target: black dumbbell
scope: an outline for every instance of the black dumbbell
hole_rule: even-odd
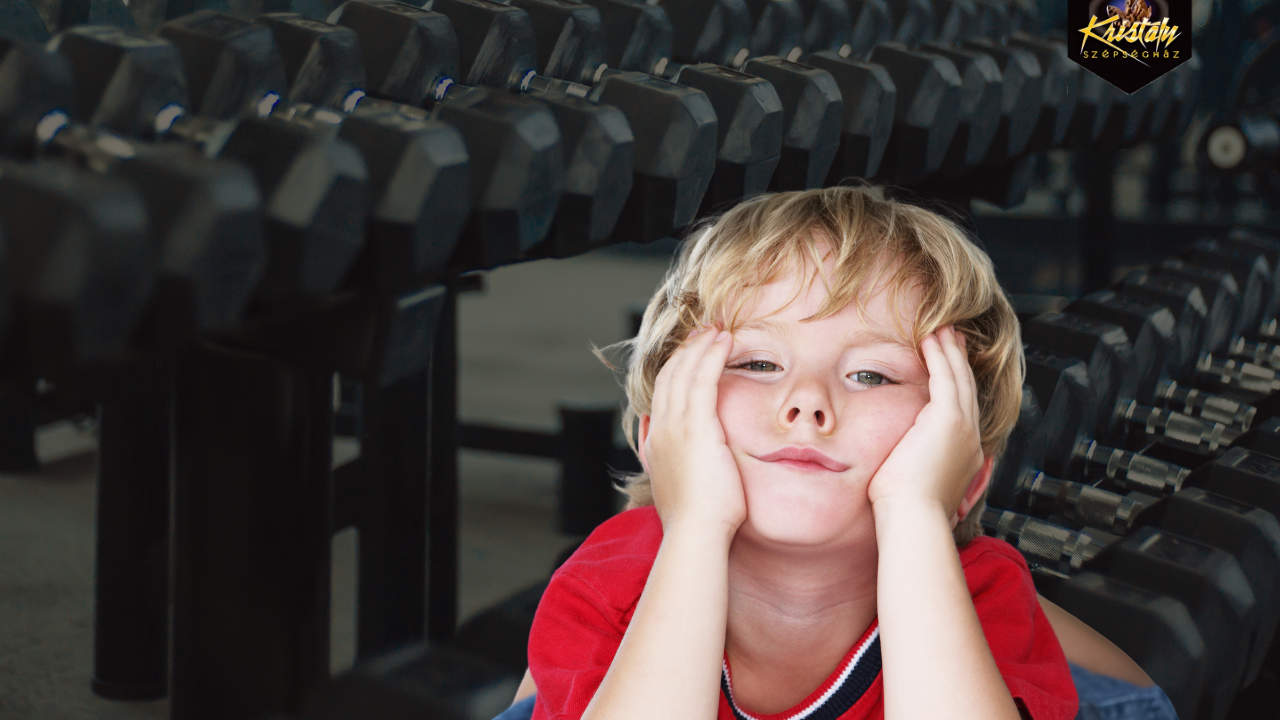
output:
[[[957,128],[938,171],[945,177],[953,175],[982,163],[987,157],[999,126],[1001,115],[994,109],[1000,106],[1003,92],[1003,78],[997,65],[989,55],[939,42],[931,42],[920,45],[918,49],[943,56],[952,61],[961,77],[963,87],[960,97]]]
[[[387,0],[344,3],[330,17],[330,21],[353,30],[359,35],[370,97],[417,107],[434,106],[433,116],[454,126],[463,135],[470,158],[471,213],[464,230],[457,262],[463,268],[491,267],[514,261],[544,240],[555,217],[565,182],[562,139],[550,109],[544,104],[487,89],[457,87],[450,79],[458,75],[458,41],[448,18],[438,13],[417,9]]]
[[[1051,522],[1008,511],[987,508],[981,521],[987,533],[1011,543],[1037,564],[1067,576],[1079,571],[1094,572],[1183,602],[1206,644],[1206,676],[1200,693],[1178,709],[1185,717],[1204,718],[1223,717],[1243,679],[1249,658],[1240,652],[1258,634],[1257,600],[1237,560],[1231,554],[1154,527],[1144,527],[1124,538],[1098,531],[1073,531]],[[1094,620],[1096,630],[1121,636],[1109,622]]]
[[[340,129],[334,126],[340,115],[326,111],[307,118],[256,117],[257,104],[269,104],[286,88],[268,91],[265,101],[236,103],[197,87],[197,94],[219,107],[253,106],[255,115],[229,120],[174,114],[178,97],[159,112],[169,126],[164,136],[180,138],[211,156],[241,158],[268,196],[264,204],[268,251],[266,267],[253,292],[252,321],[236,325],[237,341],[292,359],[384,379],[401,376],[421,365],[429,336],[403,329],[429,326],[439,305],[434,294],[417,292],[446,262],[459,219],[449,218],[423,236],[420,218],[415,216],[432,179],[422,164],[415,168],[415,178],[390,183],[385,152],[380,161],[380,186],[365,238],[365,167],[355,146],[364,144],[367,152],[380,152],[406,138],[443,132],[447,153],[408,152],[398,158],[401,163],[433,156],[451,168],[464,168],[466,160],[456,137],[437,126],[419,127],[424,119],[382,118],[369,112]],[[185,60],[199,64],[205,53],[234,52],[242,62],[222,80],[233,94],[256,78],[280,75],[279,69],[255,68],[252,63],[280,65],[269,29],[231,17],[209,25],[221,32],[185,53]],[[127,67],[98,77],[100,82],[123,86],[141,64],[165,59],[152,49],[127,64],[120,53],[139,44],[135,38],[112,46],[110,35],[99,35],[104,50],[97,67]],[[66,154],[99,156],[100,141],[74,143],[74,133],[57,145]],[[254,237],[231,223],[214,224],[219,233],[240,233],[242,243]],[[224,283],[246,275],[225,272],[230,259],[218,266]],[[431,248],[432,233],[442,233],[446,247]],[[192,43],[190,32],[176,35],[182,43]],[[224,304],[238,296],[226,292],[219,297]],[[229,35],[231,50],[218,46]],[[370,135],[383,138],[380,149]],[[86,55],[77,62],[90,62],[94,55]],[[345,132],[355,143],[341,139]]]
[[[846,178],[869,178],[877,174],[893,129],[897,97],[896,87],[887,70],[880,65],[858,61],[831,51],[819,51],[803,58],[804,64],[826,71],[832,76],[841,93],[843,100],[839,147],[826,179],[826,185],[837,185]]]
[[[1123,475],[1119,489],[1129,490],[1124,496],[1105,487],[1049,477],[1038,469],[1045,466],[1046,437],[1059,429],[1051,422],[1045,425],[1032,388],[1024,388],[1023,402],[1010,444],[993,478],[989,501],[995,507],[1058,518],[1125,536],[1139,526],[1154,526],[1229,552],[1238,559],[1257,597],[1264,601],[1260,607],[1258,639],[1252,644],[1245,684],[1254,681],[1280,618],[1276,569],[1280,567],[1280,527],[1268,508],[1275,508],[1275,497],[1265,498],[1263,509],[1240,503],[1236,494],[1220,480],[1212,484],[1205,481],[1213,465],[1194,473],[1172,469],[1157,461],[1116,451],[1106,453],[1110,465],[1107,480]],[[1230,497],[1209,492],[1196,485],[1228,490]],[[1122,465],[1131,472],[1116,474],[1115,465]]]
[[[743,72],[767,80],[774,88],[782,105],[783,123],[781,156],[769,185],[771,190],[793,190],[819,187],[825,178],[839,145],[839,123],[842,105],[840,93],[829,73],[773,56],[753,58],[742,67]],[[598,10],[564,0],[515,0],[512,4],[526,11],[532,20],[541,64],[543,55],[553,58],[569,56],[573,47],[595,47],[605,43],[604,22],[588,19]],[[588,63],[569,67],[562,63],[540,67],[541,74],[566,80],[585,77],[587,86],[595,83],[595,75],[603,75],[594,56]],[[641,16],[624,12],[626,16],[612,19],[615,25],[634,21]],[[659,8],[649,6],[657,15],[649,21],[666,23],[665,13]],[[620,5],[606,5],[606,10]],[[543,48],[553,48],[549,54]]]
[[[49,39],[49,33],[43,19],[30,0],[8,0],[0,13],[0,37],[8,40],[35,43],[43,43]]]
[[[891,82],[883,72],[880,77],[866,78],[861,68],[839,67],[829,71],[817,67],[817,63],[797,64],[778,58],[751,58],[742,68],[745,73],[769,80],[778,94],[783,108],[783,140],[780,160],[769,186],[769,190],[793,190],[834,183],[843,177],[868,177],[868,160],[855,161],[859,152],[842,153],[840,127],[843,122],[850,136],[862,132],[875,147],[870,151],[876,164],[890,128],[892,106],[878,115],[889,115],[880,127],[867,127],[868,106],[873,120],[878,117],[874,110],[881,107],[886,88],[891,91]],[[604,18],[610,67],[665,75],[672,49],[663,40],[670,36],[670,22],[662,8],[624,0],[590,0]],[[817,2],[811,10],[824,18],[848,9],[841,0]],[[519,5],[533,13],[533,3]],[[823,6],[835,3],[836,9],[823,10]],[[880,138],[872,137],[878,129]],[[858,145],[855,140],[845,145]]]
[[[4,356],[7,376],[60,378],[83,370],[90,365],[124,360],[155,284],[156,258],[149,242],[145,204],[133,186],[61,163],[41,161],[33,164],[5,162],[0,170],[0,229],[5,241],[3,319],[8,330]]]
[[[279,13],[260,16],[254,21],[271,29],[289,78],[291,103],[278,105],[272,116],[307,123],[353,144],[360,152],[369,171],[371,199],[365,247],[347,278],[346,285],[396,292],[440,278],[450,262],[470,208],[468,156],[463,136],[449,124],[430,118],[425,111],[390,103],[365,102],[363,56],[357,34],[349,28],[313,20],[300,15]],[[326,108],[346,111],[342,115]]]
[[[799,0],[804,28],[802,35],[802,47],[809,52],[829,51],[840,53],[843,49],[846,53],[851,53],[853,49],[855,22],[852,5],[842,0]]]
[[[330,296],[339,286],[361,249],[368,196],[368,171],[355,147],[326,133],[266,116],[287,90],[287,79],[268,27],[206,10],[168,22],[156,34],[178,50],[176,68],[185,79],[192,115],[184,115],[180,101],[169,104],[153,121],[166,138],[178,139],[199,147],[207,156],[239,159],[252,169],[262,194],[269,253],[266,269],[251,303],[262,310],[313,305]],[[77,77],[91,77],[90,58],[84,58],[85,67],[76,69]],[[103,38],[104,47],[110,48],[109,39]]]
[[[1038,564],[1030,570],[1038,592],[1091,627],[1103,629],[1107,637],[1140,665],[1165,692],[1181,717],[1193,718],[1206,682],[1207,641],[1196,625],[1186,605],[1176,598],[1140,587],[1120,579],[1089,571],[1065,574]]]
[[[750,11],[745,0],[656,0],[653,4],[665,10],[673,27],[672,59],[684,63],[708,63],[731,67],[738,67],[749,57],[752,28]]]
[[[807,48],[804,41],[806,26],[804,12],[798,0],[744,0],[749,12],[752,33],[747,47],[751,57],[776,56],[795,62]]]
[[[583,98],[553,93],[533,95],[546,105],[555,117],[563,139],[566,166],[565,189],[548,248],[526,248],[531,255],[567,255],[581,253],[610,236],[630,192],[634,165],[634,137],[623,113],[613,107],[587,102]],[[529,15],[518,8],[479,0],[435,3],[432,10],[450,19],[458,42],[459,79],[466,84],[503,89],[528,90],[537,55]],[[589,52],[574,58],[562,58],[561,71],[577,76],[602,58]],[[492,28],[504,39],[495,43],[495,37],[484,34]],[[588,6],[577,14],[591,14]],[[370,45],[372,38],[361,44]]]
[[[702,201],[702,209],[728,204],[765,190],[780,157],[782,133],[782,108],[776,92],[767,81],[708,63],[691,66],[669,63],[665,73],[672,82],[701,90],[707,95],[718,117],[716,169]],[[506,86],[522,84],[534,72],[532,47],[537,43],[527,12],[484,0],[441,0],[432,7],[450,16],[461,39],[463,76],[491,85]],[[504,47],[487,50],[493,37],[505,37]],[[503,33],[494,33],[494,26],[504,27]]]
[[[78,47],[70,62],[63,53],[50,53],[28,46],[11,46],[6,56],[7,87],[14,94],[4,102],[23,107],[26,116],[0,119],[7,132],[29,132],[28,140],[9,145],[10,151],[24,146],[43,156],[60,156],[129,185],[145,205],[149,238],[159,278],[149,295],[143,323],[131,339],[155,350],[185,342],[197,333],[234,324],[239,318],[262,271],[265,253],[257,187],[248,169],[232,161],[208,159],[183,148],[151,146],[70,123],[58,108],[73,106],[72,79],[76,62],[92,61],[102,84],[116,83],[115,96],[144,97],[145,91],[127,92],[129,81],[143,82],[155,76],[141,68],[149,63],[173,63],[177,56],[166,42],[138,39],[112,27],[83,27],[65,31],[54,40],[55,48]],[[131,112],[108,113],[124,127],[135,127],[137,117],[162,111],[166,104],[124,100],[113,105]],[[115,37],[123,37],[125,46],[139,48],[143,57],[129,63],[126,49],[115,47],[119,52],[94,55],[93,46],[109,48]],[[82,100],[98,98],[87,77],[79,84]],[[85,110],[85,116],[103,118],[91,103]],[[23,93],[23,89],[42,85],[35,94]]]

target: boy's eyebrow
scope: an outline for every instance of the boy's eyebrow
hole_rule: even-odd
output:
[[[904,342],[902,338],[890,334],[883,331],[869,328],[864,328],[853,334],[851,340],[856,344],[887,344],[910,347],[910,343]],[[759,318],[739,324],[738,330],[759,331],[775,335],[788,336],[792,333],[787,323],[781,323],[763,318]]]

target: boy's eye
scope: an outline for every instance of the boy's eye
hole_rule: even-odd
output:
[[[853,374],[853,379],[859,383],[870,386],[879,386],[888,380],[882,375],[872,371],[859,371]]]
[[[774,363],[768,361],[758,360],[748,361],[736,366],[738,369],[744,369],[755,372],[774,372],[778,370],[778,366]]]

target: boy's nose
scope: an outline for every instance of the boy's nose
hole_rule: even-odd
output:
[[[811,406],[805,409],[799,406],[793,406],[786,412],[786,426],[793,426],[801,422],[812,420],[819,433],[829,433],[832,418],[830,412],[820,407]]]

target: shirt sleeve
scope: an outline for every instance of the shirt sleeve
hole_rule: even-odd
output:
[[[662,541],[661,523],[652,506],[621,513],[600,526],[553,576],[541,600],[530,633],[528,649],[529,667],[538,690],[533,720],[579,720],[601,684],[622,641]]]
[[[1020,554],[1004,542],[980,537],[970,544],[981,543],[978,548],[965,548],[973,552],[964,564],[966,578],[975,609],[996,664],[1008,688],[1024,715],[1039,720],[1074,720],[1078,710],[1078,699],[1065,656],[1049,622],[1039,605],[1028,567]]]
[[[530,670],[538,690],[533,720],[576,720],[581,717],[607,673],[625,632],[622,615],[591,587],[572,574],[558,573],[552,580],[540,603],[531,631],[528,649]]]

